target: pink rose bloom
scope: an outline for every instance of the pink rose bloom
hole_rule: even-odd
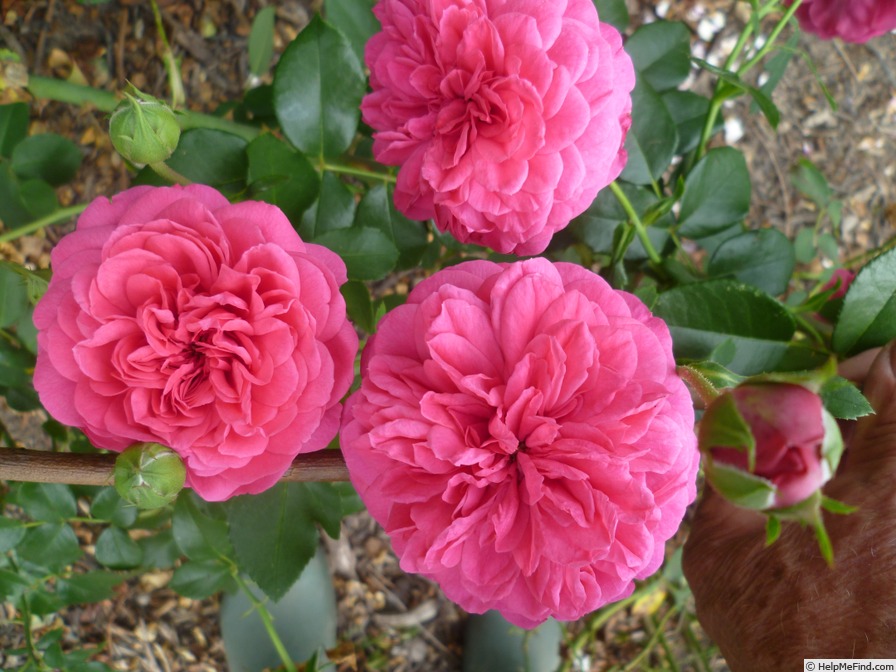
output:
[[[210,502],[261,491],[275,484],[298,453],[323,449],[338,431],[341,398],[351,385],[357,337],[347,320],[339,285],[346,280],[344,264],[338,256],[323,247],[304,243],[278,208],[258,201],[232,204],[210,187],[195,185],[184,188],[135,187],[110,199],[96,198],[80,217],[76,230],[62,239],[52,252],[53,277],[34,313],[39,348],[34,383],[44,406],[58,421],[82,429],[97,447],[120,451],[136,442],[155,441],[174,449],[185,461],[188,485]]]
[[[398,209],[412,219],[433,219],[440,230],[449,232],[461,241],[486,245],[500,252],[527,255],[543,252],[554,233],[587,208],[600,190],[619,175],[627,159],[623,144],[630,121],[634,69],[616,29],[600,21],[592,0],[382,0],[373,8],[384,29],[369,40],[365,53],[373,92],[364,98],[361,108],[365,122],[374,128],[374,154],[379,162],[401,166],[394,198]]]
[[[537,259],[509,264],[473,260],[438,272],[416,287],[405,304],[386,314],[363,354],[361,388],[348,400],[340,439],[353,482],[372,515],[389,533],[403,569],[437,580],[447,596],[472,613],[495,609],[520,627],[533,627],[550,616],[570,621],[631,593],[634,579],[650,576],[663,562],[664,542],[677,531],[686,507],[694,498],[698,456],[690,395],[676,374],[668,328],[634,296],[612,289],[603,279],[580,266]]]
[[[739,386],[717,398],[705,412],[700,429],[700,448],[708,453],[713,463],[707,469],[707,477],[716,486],[713,467],[720,464],[747,472],[766,480],[772,485],[765,503],[750,507],[762,509],[788,507],[805,500],[831,478],[843,446],[838,442],[826,441],[826,435],[837,430],[835,421],[826,422],[821,397],[801,385],[786,383],[748,383]],[[750,470],[747,445],[732,446],[730,441],[719,443],[718,438],[734,436],[729,432],[715,433],[720,422],[730,426],[730,417],[726,411],[718,411],[731,402],[755,441],[755,466]],[[832,464],[828,447],[832,447],[837,454]],[[723,483],[722,494],[726,494]]]
[[[884,34],[896,28],[896,0],[804,0],[796,13],[802,28],[825,39],[838,37],[848,42],[863,43],[873,38]]]

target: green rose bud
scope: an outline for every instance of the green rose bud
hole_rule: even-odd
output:
[[[120,454],[116,460],[114,471],[114,480],[115,488],[122,498],[142,509],[152,509],[159,508],[173,501],[184,486],[186,473],[180,457],[170,449],[157,443],[139,443],[130,447]]]
[[[162,162],[169,158],[177,146],[181,130],[174,113],[167,105],[155,98],[132,88],[133,96],[131,92],[124,93],[126,97],[113,112],[110,122],[110,133],[112,142],[116,150],[127,160],[136,164],[150,164]]]

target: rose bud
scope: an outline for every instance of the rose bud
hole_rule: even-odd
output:
[[[845,296],[856,276],[856,272],[843,268],[835,270],[828,282],[821,287],[821,292],[830,292],[830,295],[819,310],[817,316],[823,320],[830,323],[835,322],[843,305]]]
[[[113,112],[110,121],[110,135],[114,147],[125,159],[135,164],[152,164],[164,161],[172,155],[178,143],[181,130],[173,111],[161,101],[134,88],[133,93],[125,92],[126,97]]]
[[[809,499],[834,474],[843,449],[843,443],[836,420],[823,407],[821,397],[799,384],[768,382],[764,383],[746,383],[723,393],[710,404],[701,420],[698,434],[700,450],[704,457],[706,478],[719,493],[737,505],[763,511],[792,507]]]
[[[802,29],[824,39],[839,38],[847,42],[862,43],[887,33],[896,28],[896,0],[804,0],[796,12],[796,16]],[[792,0],[785,4],[792,5]]]
[[[114,484],[117,491],[122,498],[141,509],[156,509],[171,503],[184,487],[186,474],[184,465],[180,457],[172,450],[157,443],[146,442],[133,445],[118,456],[114,469]]]

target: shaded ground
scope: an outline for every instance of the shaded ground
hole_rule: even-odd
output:
[[[801,157],[810,158],[825,174],[838,198],[843,198],[842,248],[850,255],[859,254],[892,236],[896,217],[896,75],[896,38],[888,35],[867,46],[821,42],[804,36],[801,44],[817,67],[817,75],[841,105],[835,112],[829,109],[811,68],[798,58],[774,94],[783,116],[777,132],[741,102],[725,112],[738,121],[744,136],[736,140],[738,122],[729,125],[731,141],[747,155],[753,178],[752,226],[777,226],[792,235],[799,229],[816,224],[817,209],[793,188],[788,174]],[[401,572],[380,529],[362,514],[349,519],[343,539],[328,546],[340,603],[340,637],[351,642],[359,669],[448,671],[459,669],[464,615],[426,581]],[[138,87],[162,98],[168,93],[153,16],[147,2],[119,0],[97,5],[66,0],[7,0],[3,5],[0,45],[17,52],[33,73],[67,78],[116,91],[129,79]],[[106,643],[102,659],[119,670],[205,671],[226,669],[216,619],[217,601],[187,601],[166,588],[169,572],[155,572],[122,585],[115,599],[62,613],[69,644]],[[160,2],[163,20],[181,65],[189,107],[206,111],[241,94],[247,81],[246,40],[254,13],[263,4],[255,0],[195,0],[191,2]],[[34,102],[34,131],[51,130],[77,140],[86,158],[77,183],[60,191],[64,206],[118,191],[129,185],[127,169],[108,144],[106,114],[51,102]],[[665,630],[672,653],[681,652],[682,669],[700,669],[691,661],[688,635],[678,618],[662,624],[663,606],[637,605],[619,612],[586,637],[577,669],[605,670],[634,661],[646,643]],[[694,29],[695,41],[716,56],[730,48],[740,16],[723,14],[731,3],[712,0],[667,3],[630,3],[639,17],[683,19]],[[50,246],[67,227],[60,226],[45,235],[23,238],[14,246],[0,246],[2,256],[46,267]],[[277,53],[293,38],[307,19],[307,1],[277,2]],[[0,651],[19,645],[22,634],[0,618]],[[698,76],[694,88],[708,91],[709,79]],[[717,657],[710,660],[710,669],[727,669]],[[569,628],[573,636],[589,626],[582,622]],[[26,423],[20,437],[31,444]],[[0,652],[0,668],[12,665]],[[84,543],[90,543],[90,530],[84,530]],[[824,221],[819,231],[831,230]],[[9,103],[8,90],[0,98]]]

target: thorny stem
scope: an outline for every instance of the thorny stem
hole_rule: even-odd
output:
[[[0,243],[12,241],[22,236],[31,234],[44,228],[51,225],[68,220],[78,215],[86,209],[87,204],[81,204],[65,208],[62,208],[42,218],[35,220],[21,227],[0,233]]]
[[[258,599],[237,571],[233,571],[233,577],[240,589],[245,595],[256,611],[261,619],[267,633],[278,654],[282,661],[287,672],[297,672],[295,664],[279,636],[273,623],[273,618],[270,612],[262,601]]]
[[[709,406],[711,402],[721,394],[708,378],[696,369],[688,365],[676,366],[676,372],[679,376],[697,395],[703,403],[704,408]]]

